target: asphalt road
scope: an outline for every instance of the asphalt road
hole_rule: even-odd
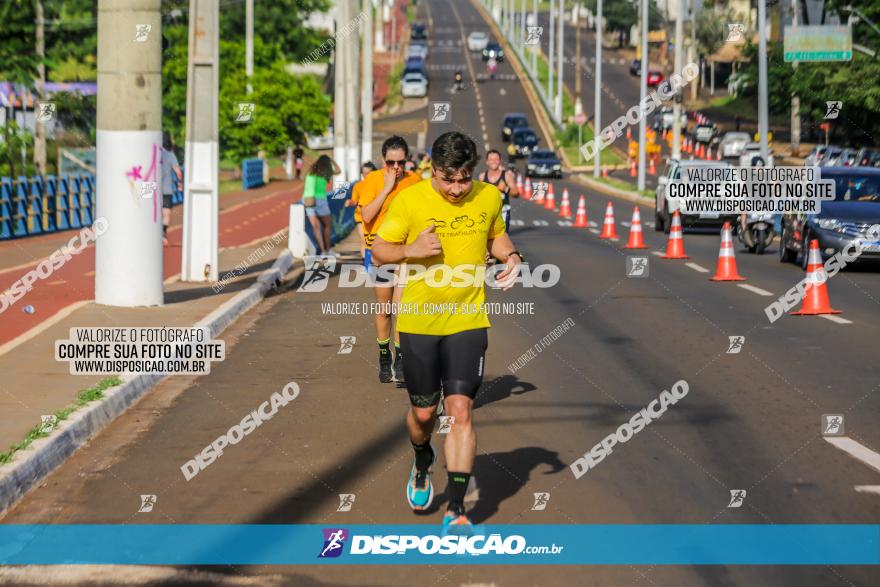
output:
[[[822,414],[844,414],[847,436],[874,451],[880,450],[879,408],[875,352],[880,283],[875,267],[844,271],[829,281],[831,302],[848,324],[817,317],[784,317],[770,325],[763,308],[804,277],[801,269],[777,262],[774,248],[761,257],[738,252],[738,267],[750,288],[712,281],[719,245],[717,231],[684,234],[689,261],[664,260],[651,253],[665,247],[665,235],[645,226],[649,277],[627,278],[625,242],[632,205],[614,199],[619,241],[602,241],[589,229],[560,225],[557,215],[524,201],[514,201],[512,239],[532,265],[557,264],[562,278],[555,287],[489,291],[488,301],[532,302],[534,313],[494,317],[485,372],[474,418],[479,441],[474,471],[481,493],[471,513],[477,523],[680,524],[876,523],[880,514],[880,495],[855,491],[855,486],[880,484],[880,473],[826,441],[819,432]],[[324,293],[297,293],[293,283],[248,314],[226,335],[228,359],[205,377],[166,382],[84,448],[3,519],[2,523],[233,523],[274,524],[440,523],[445,501],[444,458],[436,463],[437,507],[416,517],[403,498],[412,455],[403,425],[407,396],[392,384],[378,384],[372,317],[328,314],[321,303],[372,301],[370,290],[339,287],[335,278]],[[209,571],[237,579],[251,577],[290,585],[535,584],[622,585],[866,585],[878,582],[876,567],[693,566],[623,567],[323,566],[214,568]],[[455,127],[496,148],[501,118],[507,111],[533,112],[516,81],[471,82],[462,94],[448,93],[454,72],[443,65],[482,64],[458,41],[481,25],[478,12],[464,0],[430,2],[431,40],[460,43],[431,54],[431,101],[452,101],[452,122],[428,124],[428,141]],[[290,380],[302,387],[300,397],[187,483],[180,466]],[[687,397],[578,480],[567,466],[681,378],[690,384]],[[585,194],[590,221],[601,223],[607,199],[567,180],[554,183],[558,198],[566,187],[573,197]],[[569,318],[576,325],[513,374],[507,366]],[[158,495],[153,513],[137,513],[141,493]],[[340,492],[357,495],[351,512],[336,512]],[[533,492],[550,492],[548,509],[532,512]],[[337,355],[341,336],[358,337],[352,354]],[[732,489],[748,491],[742,508],[728,508]],[[728,355],[729,336],[745,336],[742,352]],[[642,220],[651,223],[652,209],[641,207]]]

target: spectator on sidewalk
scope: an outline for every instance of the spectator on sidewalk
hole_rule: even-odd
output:
[[[320,254],[337,255],[331,248],[332,243],[331,238],[332,217],[327,198],[328,185],[331,181],[333,176],[341,173],[341,169],[335,161],[326,155],[321,155],[311,167],[305,178],[303,200],[306,210]]]
[[[354,220],[357,226],[360,242],[361,257],[365,257],[365,239],[363,223],[360,207],[358,204],[361,196],[360,192],[364,185],[362,181],[358,181],[352,186],[350,199],[346,199],[345,207],[355,206]],[[364,163],[361,169],[361,179],[365,179],[368,174],[378,168],[370,161]]]
[[[301,174],[304,164],[304,151],[302,145],[299,143],[297,143],[293,151],[294,160],[295,166],[295,179],[297,180],[301,179]]]
[[[174,152],[170,134],[166,130],[163,134],[163,146],[161,156],[161,161],[163,204],[162,214],[163,230],[163,246],[168,246],[169,244],[167,233],[171,217],[171,210],[173,203],[173,195],[175,191],[175,187],[182,192],[183,186],[182,182],[183,176],[178,160]]]

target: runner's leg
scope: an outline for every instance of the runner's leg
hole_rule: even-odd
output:
[[[393,380],[391,344],[391,338],[392,318],[390,310],[390,305],[393,295],[393,288],[382,284],[381,278],[375,277],[376,281],[373,287],[377,304],[377,309],[375,317],[375,322],[377,338],[377,343],[379,347],[379,380],[383,383],[387,383]],[[376,275],[375,266],[371,272]]]

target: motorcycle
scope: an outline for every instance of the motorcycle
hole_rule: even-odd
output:
[[[755,253],[761,255],[767,247],[772,241],[775,236],[774,217],[772,213],[761,212],[747,214],[744,224],[742,221],[737,225],[737,236],[739,241],[747,247],[749,253]]]

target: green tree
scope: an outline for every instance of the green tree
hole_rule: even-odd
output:
[[[603,16],[606,30],[622,33],[628,42],[631,27],[638,24],[639,5],[634,0],[618,0],[610,2],[603,0]],[[663,17],[656,5],[655,0],[649,0],[649,30],[657,30],[663,25]],[[584,4],[594,15],[597,9],[597,0],[587,0]]]

